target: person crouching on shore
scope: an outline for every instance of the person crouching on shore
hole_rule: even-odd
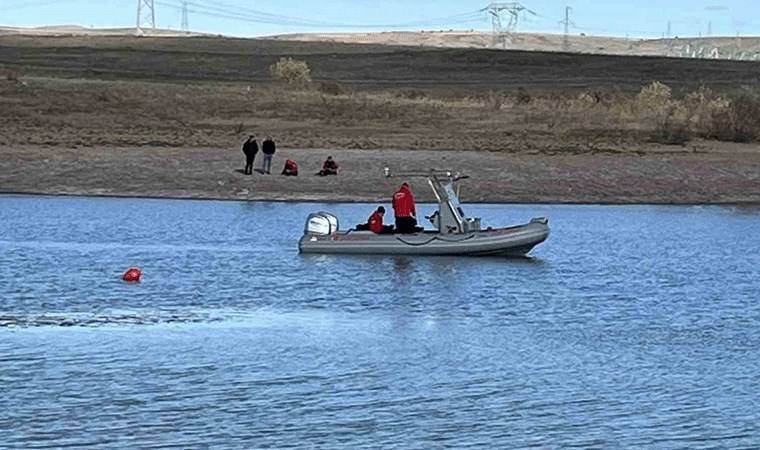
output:
[[[298,170],[296,162],[290,159],[286,159],[284,167],[283,170],[281,174],[287,176],[298,176]]]
[[[334,175],[338,175],[338,171],[339,167],[337,163],[332,156],[328,156],[326,160],[323,164],[323,167],[321,171],[316,174],[322,176]]]

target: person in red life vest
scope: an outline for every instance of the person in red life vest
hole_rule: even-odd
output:
[[[338,175],[338,170],[339,166],[332,156],[328,156],[326,160],[323,164],[323,168],[317,175],[323,176],[334,175]]]
[[[282,172],[282,175],[289,176],[298,176],[298,170],[297,165],[294,160],[288,159],[285,162],[284,168]]]
[[[394,211],[396,230],[399,233],[413,233],[417,231],[416,228],[417,223],[416,216],[416,210],[413,196],[407,183],[403,183],[393,197],[392,204]]]
[[[384,230],[383,219],[385,213],[385,209],[383,206],[379,206],[376,211],[374,211],[368,220],[368,224],[369,230],[377,234],[381,234]]]

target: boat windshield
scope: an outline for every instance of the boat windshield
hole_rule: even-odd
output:
[[[456,193],[453,187],[453,183],[447,183],[444,188],[451,204],[453,207],[458,209],[460,205],[460,202]]]

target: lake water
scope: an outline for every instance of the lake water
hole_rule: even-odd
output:
[[[337,205],[1,196],[0,211],[0,448],[96,447],[101,448],[489,448],[532,447],[759,448],[760,442],[760,210],[714,207],[473,205],[465,209],[489,225],[521,224],[534,216],[549,216],[553,235],[525,260],[486,259],[299,256],[296,243],[308,213],[323,209],[337,213],[347,225],[364,221],[375,205]],[[125,284],[119,277],[128,266],[141,266],[144,274],[141,284]]]

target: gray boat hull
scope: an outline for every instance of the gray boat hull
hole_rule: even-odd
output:
[[[546,219],[535,219],[529,223],[515,227],[473,231],[464,233],[443,234],[436,231],[429,231],[411,234],[376,234],[369,231],[350,230],[346,232],[337,232],[324,235],[305,233],[299,241],[299,252],[304,253],[372,255],[414,255],[437,256],[488,256],[511,257],[524,256],[535,246],[546,240],[550,234]]]

